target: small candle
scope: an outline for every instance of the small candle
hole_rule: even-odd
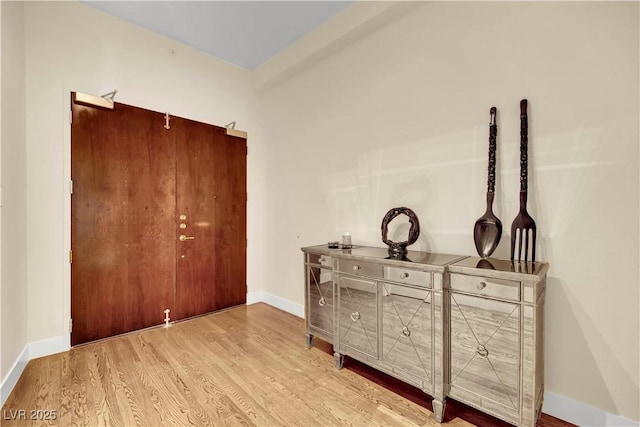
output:
[[[342,236],[342,242],[343,246],[349,247],[352,245],[351,236],[349,233],[347,233]]]

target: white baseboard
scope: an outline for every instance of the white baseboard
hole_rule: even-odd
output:
[[[609,413],[603,410],[575,400],[547,391],[545,391],[542,412],[577,425],[586,427],[591,426],[606,427],[637,427],[640,425],[638,421],[633,421],[623,417]]]
[[[247,295],[246,300],[246,304],[249,305],[254,304],[260,302],[264,302],[264,296],[265,292],[261,291],[256,291],[258,292],[248,292]]]
[[[70,335],[66,335],[50,338],[30,343],[25,346],[9,371],[0,388],[0,407],[4,405],[23,372],[27,364],[30,360],[45,356],[62,352],[70,349]]]
[[[247,304],[250,305],[259,302],[263,302],[299,317],[304,318],[304,307],[302,304],[298,304],[291,301],[263,291],[259,291],[257,292],[252,292],[247,294]]]
[[[70,335],[63,335],[42,340],[30,343],[29,346],[29,360],[54,354],[70,350]]]
[[[0,407],[3,406],[17,383],[29,360],[29,344],[26,344],[11,368],[0,386]]]

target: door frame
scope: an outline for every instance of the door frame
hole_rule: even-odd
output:
[[[71,248],[71,194],[70,190],[71,174],[71,119],[72,115],[71,110],[71,94],[74,90],[65,86],[63,93],[63,115],[62,119],[65,123],[64,129],[63,154],[63,215],[63,247],[61,251],[62,255],[64,286],[63,305],[63,312],[66,317],[62,319],[64,323],[64,331],[66,339],[67,349],[71,349],[71,264],[69,261],[69,255]]]

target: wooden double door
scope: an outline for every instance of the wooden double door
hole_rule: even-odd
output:
[[[166,309],[170,310],[170,320],[178,320],[245,303],[246,297],[246,139],[227,135],[227,129],[172,116],[167,122],[164,114],[118,103],[110,110],[75,104],[72,96],[71,171],[73,185],[71,213],[71,307],[73,324],[70,342],[74,345],[164,323]]]

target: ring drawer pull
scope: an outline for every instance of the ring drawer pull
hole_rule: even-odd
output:
[[[482,345],[478,345],[477,349],[476,350],[477,354],[482,357],[487,357],[489,353],[487,349]]]
[[[361,269],[361,266],[359,265],[354,265],[353,268],[354,271],[357,271]]]
[[[404,272],[401,277],[404,279],[405,279],[409,278],[409,274],[408,272]]]
[[[407,326],[403,326],[402,330],[401,332],[403,336],[408,337],[412,334],[411,333]]]
[[[326,303],[325,299],[323,296],[318,302],[319,306],[324,307]]]
[[[478,290],[482,290],[483,289],[487,286],[486,282],[483,281],[483,282],[478,283],[477,288]]]
[[[352,321],[354,321],[354,322],[360,319],[360,313],[356,311],[357,312],[352,313],[350,317],[351,317]]]

